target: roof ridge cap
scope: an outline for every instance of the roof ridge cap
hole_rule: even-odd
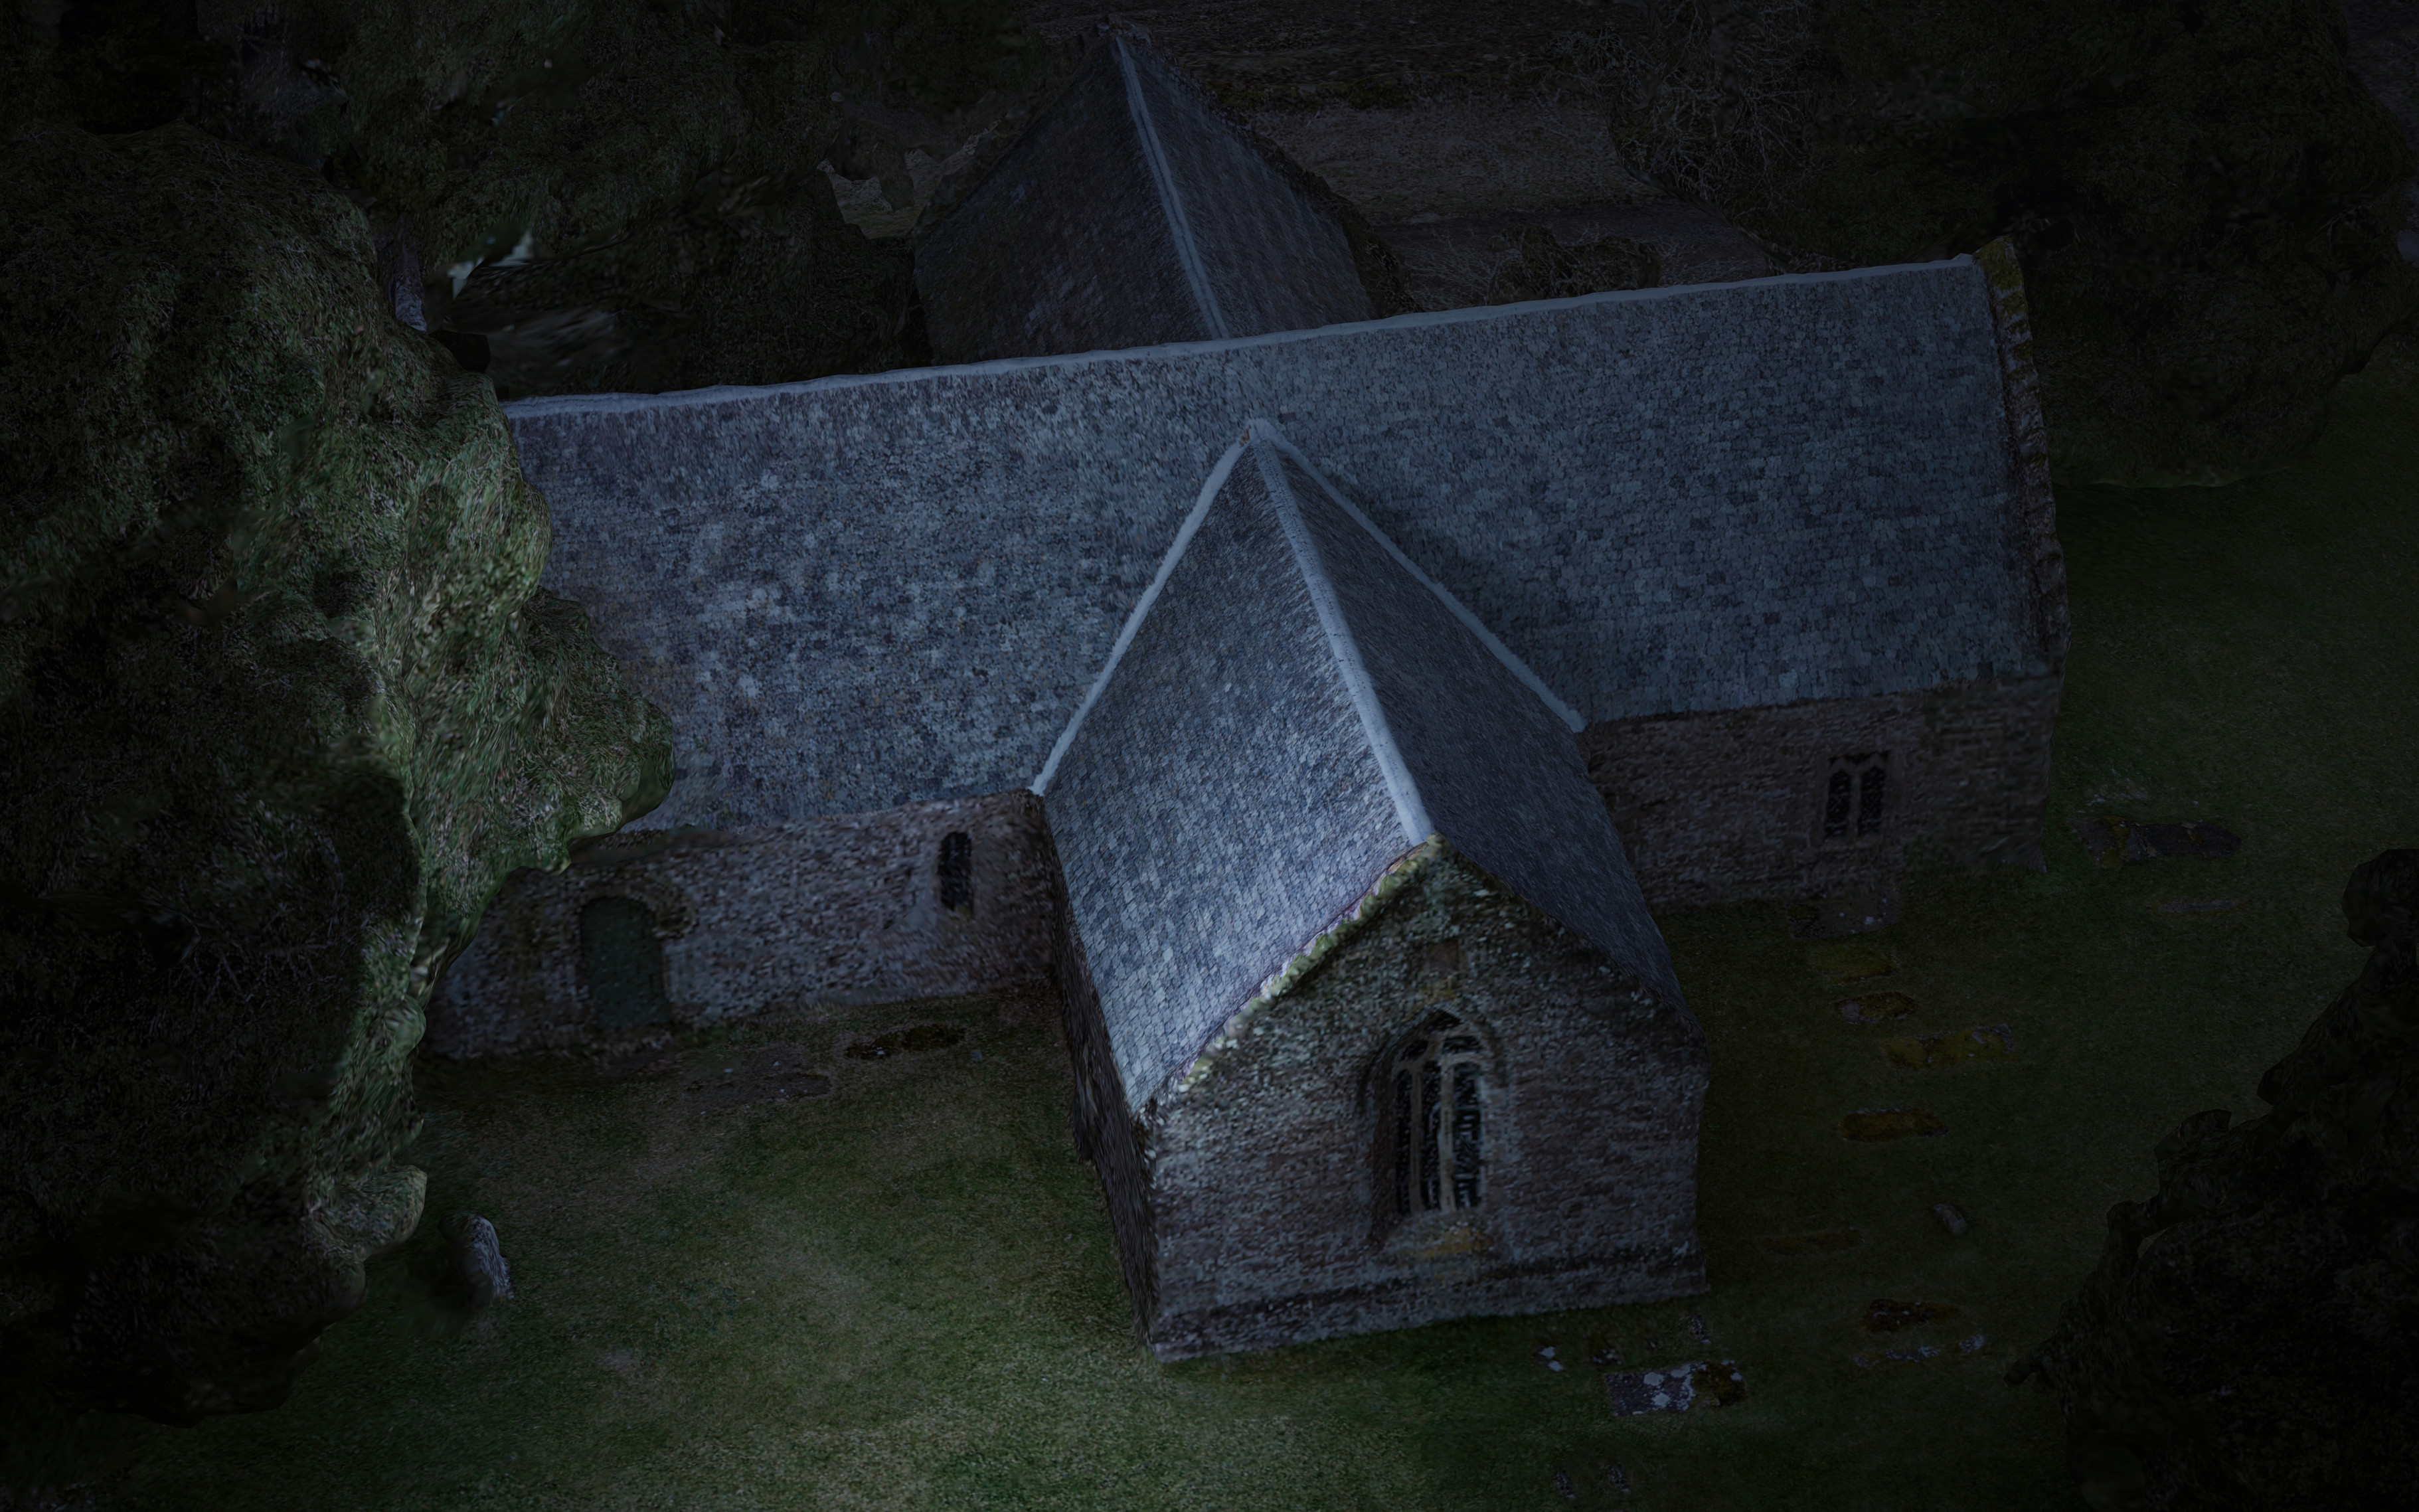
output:
[[[1185,277],[1210,339],[1227,339],[1231,334],[1195,241],[1182,195],[1143,92],[1133,53],[1125,35],[1119,32],[1111,39],[1122,74],[1129,110]]]
[[[1363,724],[1364,734],[1393,796],[1406,844],[1415,845],[1436,831],[1420,791],[1396,741],[1331,578],[1280,467],[1274,442],[1281,435],[1273,422],[1256,416],[1246,422],[1247,435],[1265,444],[1254,448],[1255,461],[1329,643],[1331,654]]]

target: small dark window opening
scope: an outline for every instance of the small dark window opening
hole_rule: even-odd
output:
[[[1826,839],[1838,839],[1847,836],[1851,810],[1852,778],[1847,770],[1836,770],[1830,774],[1825,816],[1825,834]]]
[[[950,832],[943,837],[938,866],[938,892],[941,908],[952,911],[970,910],[972,899],[971,875],[971,838],[966,832]]]
[[[1875,833],[1881,828],[1887,772],[1883,766],[1877,764],[1867,768],[1861,775],[1857,829],[1859,835]]]
[[[1408,1042],[1392,1072],[1394,1127],[1392,1139],[1394,1211],[1399,1219],[1414,1212],[1476,1208],[1480,1203],[1483,1157],[1480,1088],[1482,1042],[1456,1019],[1440,1011]]]
[[[580,918],[581,959],[588,998],[599,1028],[609,1032],[667,1022],[670,1016],[666,994],[662,944],[655,936],[654,911],[636,900],[621,895],[594,898],[583,907]]]
[[[1823,797],[1823,838],[1828,841],[1878,834],[1884,829],[1887,809],[1887,752],[1863,752],[1839,757],[1832,764]]]

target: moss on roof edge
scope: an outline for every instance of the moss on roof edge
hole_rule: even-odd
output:
[[[1235,1012],[1175,1079],[1174,1091],[1187,1092],[1212,1074],[1226,1053],[1236,1046],[1259,1013],[1291,991],[1342,945],[1357,934],[1403,887],[1454,852],[1440,832],[1434,832],[1389,864],[1359,900],[1306,943],[1281,968],[1264,980],[1253,996]]]

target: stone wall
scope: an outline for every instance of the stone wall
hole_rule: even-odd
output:
[[[589,848],[562,873],[520,872],[485,914],[474,944],[448,969],[429,1011],[426,1043],[439,1054],[458,1057],[604,1041],[653,1022],[691,1026],[778,1009],[938,997],[1040,980],[1051,971],[1053,873],[1038,797],[1021,791],[977,798],[921,803],[886,811],[726,831],[626,831]],[[646,940],[603,940],[592,905],[612,898],[632,900],[653,917],[633,914],[661,954],[654,966]],[[966,835],[963,871],[944,879],[944,844],[951,834]],[[609,968],[619,978],[656,971],[657,980],[620,981],[607,1004],[590,974]]]
[[[1658,913],[1750,899],[1832,895],[1886,882],[1906,871],[2004,861],[2038,868],[2060,677],[1965,681],[1918,692],[1715,713],[1668,715],[1593,724],[1579,736],[1593,779],[1605,798],[1649,906]],[[1881,828],[1863,834],[1826,838],[1826,784],[1835,760],[1855,755],[1881,756],[1887,775]]]
[[[1156,1303],[1156,1242],[1145,1124],[1137,1118],[1126,1095],[1083,945],[1074,929],[1062,872],[1054,858],[1050,867],[1052,913],[1055,923],[1054,969],[1074,1081],[1071,1116],[1078,1152],[1094,1164],[1102,1181],[1129,1294],[1135,1307],[1138,1330],[1146,1333]]]
[[[1695,1229],[1697,1132],[1708,1066],[1702,1030],[1684,1009],[1657,998],[1580,937],[1547,918],[1449,849],[1419,869],[1295,988],[1242,1023],[1146,1104],[1155,1288],[1143,1302],[1148,1340],[1161,1359],[1263,1348],[1323,1336],[1411,1327],[1454,1317],[1590,1307],[1693,1294],[1706,1286]],[[1395,1219],[1386,1072],[1409,1033],[1441,1009],[1483,1039],[1480,1203]]]

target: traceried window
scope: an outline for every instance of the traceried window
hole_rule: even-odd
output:
[[[1421,1212],[1478,1208],[1482,1199],[1483,1139],[1481,1101],[1482,1046],[1478,1036],[1454,1015],[1439,1011],[1431,1016],[1401,1049],[1390,1072],[1394,1207],[1398,1219]]]
[[[1887,799],[1888,752],[1867,752],[1837,757],[1832,764],[1824,795],[1823,837],[1828,842],[1875,835],[1883,829]]]
[[[972,899],[971,875],[971,838],[966,832],[948,832],[942,841],[938,867],[938,894],[940,905],[946,911],[970,910]]]

